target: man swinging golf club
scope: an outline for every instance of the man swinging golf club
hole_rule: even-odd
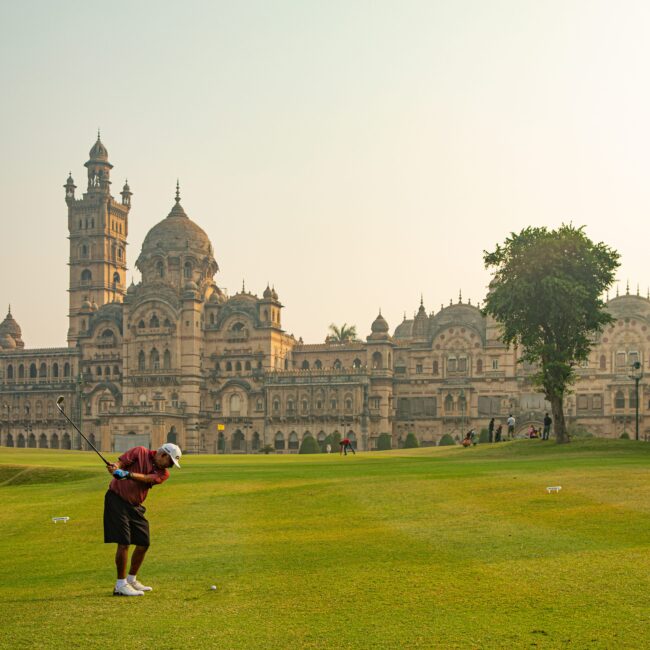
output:
[[[145,508],[142,504],[151,488],[164,482],[169,478],[168,468],[174,465],[180,468],[181,449],[173,443],[166,443],[155,451],[141,446],[130,449],[119,457],[117,463],[107,463],[107,471],[114,476],[105,495],[104,518],[104,543],[117,543],[115,559],[117,579],[113,594],[117,596],[141,596],[152,588],[144,585],[137,580],[137,575],[150,544],[149,523],[144,516]],[[130,570],[127,576],[129,545],[135,545],[131,558]]]

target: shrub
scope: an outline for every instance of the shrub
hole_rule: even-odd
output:
[[[485,443],[489,442],[489,432],[487,428],[482,428],[480,432],[479,439],[478,443]]]
[[[317,440],[312,436],[306,436],[302,441],[299,450],[299,454],[306,454],[321,453],[321,449],[319,444]]]
[[[417,438],[414,433],[410,432],[407,436],[404,444],[404,448],[415,448],[419,447],[419,442]]]
[[[274,452],[274,447],[270,444],[268,444],[261,448],[260,448],[258,453],[263,453],[267,455]]]
[[[392,436],[388,433],[383,433],[378,437],[377,446],[377,450],[390,450],[392,447]]]
[[[625,439],[629,440],[630,438],[629,434],[625,431],[620,435],[620,439]]]
[[[331,446],[332,451],[338,451],[340,442],[342,438],[338,432],[334,434],[330,434],[326,436],[321,445],[321,451],[325,452],[328,444]]]
[[[438,446],[451,446],[456,444],[453,437],[449,434],[448,433],[443,435],[440,439],[438,443]]]

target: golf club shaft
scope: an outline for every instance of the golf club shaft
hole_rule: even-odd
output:
[[[67,415],[58,403],[57,408],[61,413],[88,444],[99,456],[104,462],[107,466],[111,464],[103,456],[87,438],[75,424]]]

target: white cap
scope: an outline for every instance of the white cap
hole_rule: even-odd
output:
[[[181,449],[176,444],[172,443],[164,443],[158,450],[170,456],[173,462],[176,467],[180,468],[179,461],[182,455]]]

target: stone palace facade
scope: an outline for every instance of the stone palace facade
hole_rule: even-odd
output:
[[[444,433],[459,435],[471,427],[484,428],[491,416],[502,422],[513,412],[519,430],[540,425],[548,405],[529,383],[533,368],[517,363],[517,352],[500,344],[497,324],[463,299],[430,313],[422,303],[412,319],[404,319],[393,332],[379,313],[364,340],[306,344],[282,330],[282,304],[274,288],[267,286],[260,296],[244,290],[229,297],[214,281],[218,268],[208,236],[182,209],[178,188],[171,212],[148,232],[135,264],[141,273],[141,283],[126,288],[128,224],[132,194],[127,183],[116,200],[110,193],[112,166],[99,136],[87,161],[87,190],[79,197],[71,175],[65,185],[69,238],[69,323],[67,348],[25,348],[19,326],[10,311],[0,326],[0,445],[51,448],[82,448],[80,439],[54,406],[58,395],[64,395],[68,413],[97,447],[117,453],[137,444],[155,447],[166,441],[176,442],[188,453],[247,453],[269,444],[278,452],[295,452],[306,435],[322,440],[336,432],[349,436],[360,450],[373,450],[381,433],[390,433],[395,447],[412,431],[423,445],[434,445]],[[581,424],[597,435],[614,436],[635,430],[636,385],[629,368],[638,360],[645,369],[646,345],[650,349],[650,300],[628,292],[606,304],[617,320],[597,338],[588,363],[578,369],[579,379],[566,404],[568,422]],[[640,436],[650,435],[650,407],[644,378],[639,381]]]

